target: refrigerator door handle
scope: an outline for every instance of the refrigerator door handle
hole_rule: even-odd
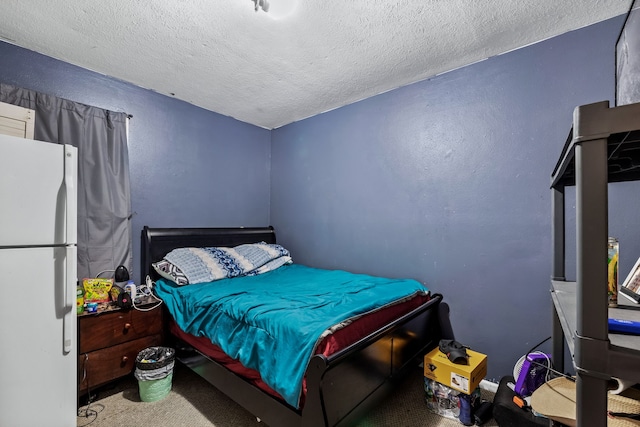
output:
[[[75,339],[73,326],[76,321],[76,315],[77,311],[74,308],[76,304],[77,272],[77,246],[66,246],[66,263],[64,283],[65,289],[65,300],[63,324],[63,352],[66,354],[72,350]]]
[[[78,162],[75,147],[65,144],[64,147],[64,183],[66,194],[66,238],[65,242],[68,244],[73,244],[77,243],[77,216],[74,214],[70,215],[68,214],[77,212],[77,176]]]

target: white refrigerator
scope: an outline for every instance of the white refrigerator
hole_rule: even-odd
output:
[[[76,335],[77,233],[77,148],[70,146],[0,135],[0,290],[0,426],[30,426],[67,427],[77,425],[77,339]]]

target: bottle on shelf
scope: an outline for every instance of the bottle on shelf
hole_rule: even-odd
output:
[[[618,303],[618,273],[619,251],[619,243],[617,238],[613,237],[608,237],[608,281],[607,285],[608,305],[610,307],[617,307]]]

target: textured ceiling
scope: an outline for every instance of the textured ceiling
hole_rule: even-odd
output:
[[[274,128],[533,43],[625,13],[631,0],[316,0],[270,0],[271,10],[255,12],[253,0],[116,0],[98,1],[76,0],[2,0],[0,7],[0,39],[88,69],[172,96],[212,111],[269,129]],[[274,19],[279,5],[294,1],[298,2],[290,16]]]

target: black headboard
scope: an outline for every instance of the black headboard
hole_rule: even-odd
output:
[[[144,225],[141,238],[141,274],[142,281],[149,274],[154,281],[157,277],[150,264],[160,260],[173,249],[184,247],[233,247],[241,244],[262,242],[271,243],[276,243],[275,231],[272,226],[262,227],[216,228],[151,228]]]

